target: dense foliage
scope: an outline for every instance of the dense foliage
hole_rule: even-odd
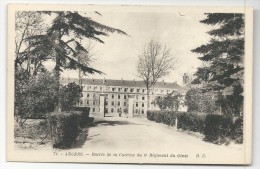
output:
[[[203,90],[201,89],[190,89],[186,94],[186,103],[188,110],[188,112],[192,112],[207,113],[212,113],[219,112],[220,110],[220,106],[218,103],[218,101],[219,95],[214,92],[203,92]]]
[[[243,143],[243,118],[239,117],[240,118],[230,116],[226,116],[214,114],[189,113],[170,111],[148,111],[147,116],[148,120],[154,121],[157,123],[162,123],[170,126],[174,126],[178,129],[186,130],[194,132],[198,132],[204,135],[204,140],[210,142],[217,144],[229,144],[232,140],[236,143]]]
[[[178,125],[177,128],[179,129],[188,130],[190,131],[204,133],[205,123],[206,114],[190,113],[178,113],[177,116],[178,121]]]
[[[36,76],[34,76],[28,80],[16,78],[15,81],[16,86],[15,99],[15,105],[16,115],[21,118],[40,118],[45,117],[45,114],[54,110],[54,106],[57,101],[57,95],[55,95],[55,89],[54,87],[56,82],[54,77],[49,73],[47,72],[43,72],[45,73],[40,73]]]
[[[61,87],[60,92],[60,96],[61,110],[64,111],[71,109],[74,105],[75,107],[79,102],[79,101],[82,96],[82,90],[81,86],[78,85],[74,82]]]
[[[165,110],[178,111],[178,109],[180,105],[180,101],[181,95],[179,94],[173,95],[173,93],[169,93],[171,94],[167,94],[165,97],[161,96],[156,98],[155,100],[155,104],[158,105],[161,110]]]
[[[243,105],[243,85],[244,63],[244,14],[238,13],[206,13],[206,19],[202,20],[201,23],[213,26],[213,29],[207,33],[212,37],[208,44],[204,44],[197,48],[191,51],[202,55],[198,58],[203,62],[207,63],[206,66],[199,67],[196,73],[195,72],[196,77],[193,81],[194,84],[198,84],[202,85],[203,90],[208,91],[214,91],[219,93],[223,95],[219,101],[221,103],[223,113],[231,114],[233,115],[238,114],[242,115]],[[226,104],[228,101],[232,105]],[[230,98],[226,98],[227,94]],[[239,97],[239,99],[235,98]]]
[[[75,142],[78,135],[80,134],[81,130],[80,125],[80,121],[82,116],[81,112],[71,111],[69,112],[61,112],[57,113],[57,112],[51,114],[51,115],[49,118],[51,125],[51,134],[54,148],[59,148],[63,149],[66,148],[70,148]]]
[[[147,111],[147,118],[152,121],[154,121],[158,123],[162,123],[167,125],[174,126],[175,124],[176,116],[176,112],[172,111]]]
[[[232,130],[233,122],[231,117],[229,117],[213,114],[211,114],[207,116],[205,120],[205,131],[204,129],[205,141],[207,141],[212,142],[218,144],[228,143],[228,139],[232,139]]]
[[[32,77],[28,80],[19,78],[15,79],[16,88],[15,105],[16,115],[20,118],[26,119],[27,118],[45,118],[47,113],[53,112],[56,104],[58,100],[58,96],[56,90],[57,82],[53,75],[46,71],[44,72],[38,73],[38,75]],[[67,110],[77,104],[79,100],[82,96],[82,90],[80,86],[74,83],[70,83],[60,87],[61,89],[59,93],[61,104],[61,110]]]
[[[88,62],[80,62],[84,60],[90,60],[85,58],[89,58],[89,53],[88,48],[81,43],[83,39],[89,39],[104,43],[100,38],[100,36],[107,36],[111,33],[117,33],[126,35],[126,33],[118,29],[107,26],[94,21],[90,18],[85,16],[82,12],[70,11],[60,11],[28,12],[16,12],[16,22],[17,20],[16,28],[17,32],[26,32],[28,33],[16,34],[16,42],[17,50],[16,48],[15,70],[17,74],[20,69],[24,69],[25,76],[28,76],[27,80],[31,78],[31,71],[36,76],[40,67],[43,67],[43,63],[47,61],[51,61],[55,62],[54,75],[56,82],[54,87],[56,92],[54,95],[59,95],[59,80],[61,71],[65,69],[71,69],[73,70],[78,69],[85,74],[102,73],[102,72],[90,67]],[[54,18],[49,26],[43,27],[44,22],[44,18]],[[55,108],[57,111],[60,103],[59,97],[55,103]],[[38,31],[34,31],[35,28]]]

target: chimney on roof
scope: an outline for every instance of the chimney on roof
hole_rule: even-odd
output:
[[[188,79],[190,79],[188,75],[186,74],[188,73],[184,73],[183,78],[183,85],[187,85],[188,84],[190,80]]]

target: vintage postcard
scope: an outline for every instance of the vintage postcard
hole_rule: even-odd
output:
[[[207,7],[173,6],[68,5],[24,4],[8,4],[8,32],[7,103],[7,161],[42,162],[121,163],[150,164],[208,164],[231,165],[250,165],[252,146],[252,111],[253,9],[249,7]]]

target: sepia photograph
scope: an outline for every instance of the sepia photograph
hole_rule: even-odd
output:
[[[7,161],[42,162],[130,163],[139,164],[194,164],[251,165],[252,121],[253,9],[248,7],[139,6],[101,5],[62,5],[8,4],[8,50],[7,85]]]

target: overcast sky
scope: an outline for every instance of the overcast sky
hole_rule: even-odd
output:
[[[192,74],[201,63],[197,58],[199,55],[190,51],[199,46],[208,42],[209,37],[206,33],[211,27],[198,22],[206,17],[203,13],[183,13],[179,12],[173,13],[132,13],[105,12],[99,11],[103,16],[98,15],[93,12],[86,14],[96,21],[111,27],[118,28],[129,34],[131,36],[127,36],[116,34],[112,34],[107,37],[99,37],[106,43],[102,44],[94,41],[95,61],[91,66],[106,73],[106,75],[89,75],[88,78],[93,78],[122,79],[129,80],[138,79],[137,75],[136,66],[138,58],[138,55],[143,46],[152,39],[155,39],[172,49],[172,53],[177,62],[174,71],[168,76],[161,79],[170,82],[176,81],[180,84],[182,84],[182,75],[185,73]],[[78,77],[77,72],[70,72],[72,71],[61,74],[65,77]]]

